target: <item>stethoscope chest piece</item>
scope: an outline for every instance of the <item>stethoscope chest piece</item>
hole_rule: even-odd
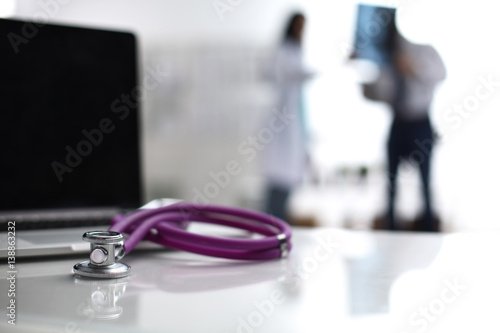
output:
[[[85,261],[74,265],[73,270],[75,274],[84,277],[107,279],[114,278],[120,278],[128,276],[130,272],[130,265],[115,261],[121,259],[125,253],[123,242],[124,238],[122,234],[114,231],[91,231],[84,234],[82,239],[91,243],[90,252],[90,260]]]

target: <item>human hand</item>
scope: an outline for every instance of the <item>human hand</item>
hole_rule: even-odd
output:
[[[411,60],[406,54],[402,53],[398,53],[395,58],[395,63],[396,67],[400,73],[401,73],[405,76],[415,76],[415,68],[414,64]]]

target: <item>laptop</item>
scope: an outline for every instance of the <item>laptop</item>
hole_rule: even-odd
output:
[[[138,77],[137,72],[137,44],[135,36],[129,32],[45,24],[13,19],[0,19],[0,134],[0,257],[7,257],[7,231],[15,230],[16,244],[16,257],[75,253],[88,250],[88,245],[80,240],[84,230],[107,228],[113,215],[135,209],[142,204],[141,191]]]

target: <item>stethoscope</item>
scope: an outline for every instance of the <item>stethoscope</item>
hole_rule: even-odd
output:
[[[103,279],[127,277],[131,270],[130,266],[118,261],[131,251],[142,240],[148,240],[172,249],[180,250],[215,257],[240,260],[266,260],[286,257],[291,248],[291,228],[287,223],[273,216],[251,210],[213,205],[205,205],[179,202],[167,206],[151,209],[140,209],[127,215],[118,215],[112,220],[110,229],[103,231],[90,231],[85,233],[81,239],[90,242],[90,260],[85,261],[74,265],[73,271],[77,276]],[[219,225],[246,230],[264,236],[259,238],[226,238],[192,233],[186,230],[189,222],[199,222]],[[125,239],[124,234],[129,235]]]

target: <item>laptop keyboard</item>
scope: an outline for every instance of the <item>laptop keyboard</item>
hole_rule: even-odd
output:
[[[21,230],[49,229],[58,228],[82,227],[87,226],[101,226],[110,224],[111,217],[99,215],[95,216],[90,215],[86,216],[76,216],[72,217],[61,215],[63,216],[31,216],[27,217],[13,216],[10,218],[4,216],[0,216],[0,231],[7,231],[8,223],[11,221],[15,221],[15,227],[16,231]]]
[[[110,225],[110,219],[94,219],[90,220],[81,221],[69,220],[60,220],[58,221],[50,220],[28,221],[16,222],[16,231],[21,230],[49,229],[56,228],[67,228],[74,227],[91,226],[95,226]],[[8,222],[0,222],[0,230],[6,231]]]

